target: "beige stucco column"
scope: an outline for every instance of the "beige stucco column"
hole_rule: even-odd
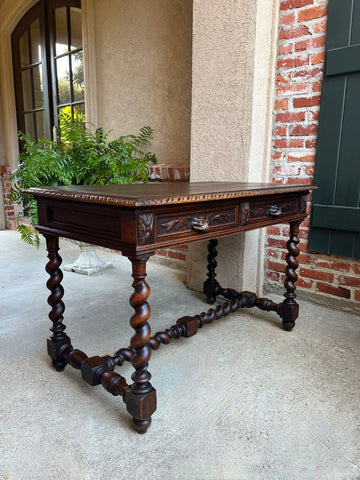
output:
[[[248,182],[269,181],[271,130],[279,2],[272,0],[193,0],[193,69],[191,147],[191,181],[231,181]],[[263,281],[263,231],[256,231],[221,239],[218,248],[218,281],[225,286],[261,292]],[[188,259],[188,286],[201,290],[206,272],[206,244],[197,244],[190,247]]]

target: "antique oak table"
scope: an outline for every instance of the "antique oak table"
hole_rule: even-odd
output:
[[[206,183],[188,183],[53,187],[33,188],[25,191],[37,200],[39,222],[36,228],[45,236],[49,260],[45,268],[50,277],[46,285],[51,292],[48,302],[51,307],[49,317],[53,324],[47,346],[53,365],[60,372],[68,364],[80,370],[84,380],[91,385],[100,384],[113,395],[121,395],[138,433],[145,433],[151,422],[151,416],[156,409],[156,391],[151,384],[148,366],[152,350],[157,350],[161,344],[167,344],[173,339],[193,336],[201,327],[243,307],[258,307],[263,310],[274,311],[281,317],[284,329],[289,331],[294,327],[298,312],[295,289],[300,224],[306,217],[307,194],[314,188],[310,185],[287,185],[210,182]],[[135,332],[128,348],[121,348],[112,355],[88,357],[84,352],[73,347],[63,324],[64,311],[61,263],[58,240],[59,236],[78,240],[121,251],[132,262],[133,290],[129,303],[135,311],[129,322]],[[181,317],[170,328],[152,335],[149,323],[150,309],[147,301],[150,289],[146,282],[146,262],[154,250],[205,239],[209,240],[207,278],[204,283],[204,294],[211,305],[219,295],[226,301],[198,315]],[[285,270],[285,300],[278,304],[269,299],[257,297],[256,293],[221,287],[215,277],[217,238],[278,223],[290,223]],[[113,370],[120,365],[129,360],[134,368],[131,386],[124,377]]]

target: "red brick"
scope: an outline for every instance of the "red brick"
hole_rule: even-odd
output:
[[[320,52],[312,55],[311,63],[314,65],[319,64],[324,62],[325,52]]]
[[[301,153],[298,155],[288,155],[288,161],[295,162],[301,161],[302,162],[314,162],[315,160],[315,155],[306,155]]]
[[[322,17],[327,16],[327,8],[326,6],[322,7],[320,6],[318,7],[310,8],[303,10],[299,11],[298,17],[298,21],[300,22],[304,22],[318,18]]]
[[[306,40],[304,40],[300,42],[295,43],[294,48],[295,52],[305,51],[305,50],[309,51],[316,48],[324,47],[326,38],[325,34],[321,36],[317,37]]]
[[[317,134],[318,126],[317,124],[311,124],[305,127],[300,125],[299,125],[291,127],[290,131],[290,135],[295,136],[302,136],[315,135]]]
[[[310,81],[316,77],[322,78],[323,69],[319,67],[316,67],[316,68],[297,71],[292,73],[291,76],[294,81],[299,80],[297,79],[304,81],[304,80],[308,80]]]
[[[168,257],[171,258],[180,260],[185,261],[186,259],[186,255],[182,253],[174,252],[176,251],[169,250],[168,253]]]
[[[277,250],[273,249],[267,249],[267,255],[273,258],[278,258],[279,254],[278,256],[279,252]]]
[[[322,21],[324,22],[320,22],[316,24],[315,23],[314,31],[315,33],[326,32],[327,28],[327,21]]]
[[[283,157],[283,153],[278,151],[275,151],[272,156],[272,159],[275,161],[281,159]]]
[[[344,285],[352,287],[360,287],[360,277],[354,277],[340,276],[338,280],[340,285]]]
[[[305,241],[299,243],[298,247],[301,252],[307,252],[309,242],[307,240],[303,240]]]
[[[314,166],[306,166],[305,169],[305,174],[312,177],[314,176],[314,172],[315,168]]]
[[[301,139],[295,139],[297,140],[292,139],[289,141],[288,141],[285,139],[275,139],[273,144],[274,148],[302,148],[303,146],[303,140]]]
[[[313,283],[311,280],[307,280],[300,278],[299,278],[296,283],[296,286],[302,288],[308,288],[308,289],[312,287]]]
[[[321,280],[325,282],[333,282],[334,278],[334,274],[317,270],[302,268],[300,268],[300,276],[308,278],[317,280]]]
[[[334,261],[329,259],[316,258],[316,262],[315,262],[318,267],[331,269],[343,272],[349,272],[350,270],[350,264]]]
[[[276,78],[276,85],[278,86],[282,84],[286,84],[290,82],[290,73],[288,73],[284,75],[277,75]]]
[[[317,288],[320,292],[343,298],[345,298],[349,299],[351,294],[350,290],[340,287],[335,287],[319,282],[317,282]]]
[[[186,245],[179,245],[175,247],[172,247],[172,250],[186,251],[187,253],[188,249],[188,246]]]
[[[293,178],[289,177],[286,183],[288,184],[295,185],[309,185],[313,184],[313,179],[311,178],[301,178],[295,177],[297,178]]]
[[[284,55],[291,54],[293,50],[293,45],[291,44],[287,45],[279,45],[278,48],[278,54],[280,55]]]
[[[289,122],[301,122],[305,121],[305,112],[299,112],[295,113],[289,112],[285,112],[287,113],[278,113],[276,116],[275,121],[278,122],[282,123]]]
[[[289,99],[282,99],[280,100],[276,100],[275,103],[275,110],[287,110],[289,105]]]
[[[276,100],[275,103],[275,110],[287,110],[288,108],[288,99],[283,99],[281,100]]]
[[[299,175],[300,171],[300,169],[298,166],[288,165],[280,165],[282,166],[278,166],[274,167],[273,172],[276,175]]]
[[[307,227],[308,229],[310,226],[310,220],[309,216],[307,217],[306,217],[304,221],[303,220],[302,225]],[[309,208],[310,210],[310,205],[308,202],[307,211],[306,213],[310,214],[308,213],[310,213]]]
[[[312,90],[315,92],[321,92],[322,86],[322,82],[314,82],[312,85]]]
[[[289,146],[291,148],[302,148],[304,144],[303,140],[301,139],[290,139]]]
[[[360,289],[359,291],[355,291],[355,301],[359,301],[360,303]]]
[[[296,67],[308,65],[309,63],[309,55],[304,55],[306,56],[299,56],[292,58],[279,59],[277,63],[277,69],[284,69],[282,68],[289,69],[296,68]]]
[[[308,239],[309,233],[309,229],[305,228],[302,226],[299,233],[299,238],[302,239]],[[310,183],[309,179],[308,178],[308,183]],[[306,180],[305,178],[304,180]]]
[[[280,227],[276,226],[270,226],[268,227],[267,228],[267,232],[269,235],[273,235],[277,236],[280,235]]]
[[[276,90],[276,96],[283,96],[287,95],[308,93],[309,88],[309,84],[296,84],[298,85],[293,85],[285,86],[281,87]]]
[[[290,10],[294,8],[299,8],[313,4],[313,0],[285,0],[280,3],[280,10]]]
[[[314,121],[318,122],[319,120],[319,116],[320,112],[319,110],[317,111],[309,111],[309,116],[308,120],[310,121]]]
[[[352,266],[354,270],[355,274],[360,274],[360,264],[353,264]]]
[[[277,247],[285,249],[286,247],[287,241],[285,240],[280,239],[268,238],[267,241],[268,246],[271,247]]]
[[[274,131],[273,135],[276,136],[286,136],[287,130],[288,129],[284,126],[278,126]]]
[[[315,95],[317,96],[307,97],[294,98],[293,103],[294,108],[303,108],[308,107],[319,106],[320,104],[320,99],[321,99],[320,95]]]
[[[158,249],[160,250],[156,250],[156,254],[158,255],[167,257],[168,255],[168,250],[162,249]]]
[[[317,143],[317,139],[315,138],[313,139],[306,140],[305,145],[306,148],[308,149],[312,148],[316,148]]]
[[[271,270],[278,272],[284,272],[286,264],[277,262],[269,261],[267,263],[268,268]]]
[[[275,148],[287,148],[288,146],[288,141],[285,139],[276,139],[275,141],[274,139],[273,146]]]
[[[279,281],[280,277],[280,275],[278,273],[274,272],[267,272],[266,274],[267,278],[273,281]]]
[[[296,14],[292,13],[287,15],[282,15],[280,18],[279,23],[281,26],[284,25],[289,25],[295,22],[295,15]]]
[[[304,254],[300,254],[298,257],[298,262],[301,264],[308,264],[306,265],[312,264],[313,260],[311,256],[309,255]]]
[[[289,39],[304,36],[309,34],[309,29],[305,25],[301,25],[293,28],[281,29],[279,33],[279,40]]]

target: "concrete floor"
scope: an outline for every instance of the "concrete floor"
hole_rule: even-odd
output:
[[[101,386],[90,387],[82,380],[78,371],[69,367],[59,374],[50,367],[45,342],[49,329],[44,249],[36,250],[23,244],[15,232],[1,231],[0,242],[1,335],[0,341],[1,369],[0,480],[23,480],[245,480],[250,479],[303,480],[320,479],[329,480],[360,479],[360,317],[302,301],[297,327],[290,334],[280,329],[277,314],[245,310],[203,328],[194,338],[177,340],[154,353],[150,363],[153,384],[158,391],[158,409],[153,416],[153,424],[146,435],[140,436],[133,431],[122,400],[107,393]],[[63,283],[65,290],[65,322],[74,345],[90,355],[112,354],[118,348],[128,345],[131,332],[128,322],[132,312],[127,300],[131,294],[130,261],[107,251],[101,253],[116,266],[92,278],[65,271]],[[184,274],[150,262],[148,280],[153,291],[150,297],[153,332],[172,325],[178,317],[208,309],[199,293],[184,289]],[[76,259],[77,247],[63,240],[61,251],[65,265]],[[121,372],[129,380],[131,368],[126,365]]]

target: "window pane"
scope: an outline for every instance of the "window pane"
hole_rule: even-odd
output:
[[[76,116],[76,113],[80,113],[84,115],[85,115],[85,105],[83,102],[82,104],[78,104],[74,105],[74,116]]]
[[[66,56],[56,60],[57,75],[58,87],[58,94],[59,104],[64,104],[70,102],[70,94],[69,63],[69,58],[70,57]]]
[[[33,140],[36,140],[35,135],[34,123],[33,118],[33,114],[31,113],[29,113],[24,115],[25,123],[25,131],[24,133]]]
[[[83,56],[83,51],[82,51],[72,54],[72,69],[73,85],[73,89],[74,101],[84,100],[84,79]]]
[[[37,138],[44,138],[45,136],[45,118],[44,111],[38,111],[40,112],[36,112],[36,120],[37,134]]]
[[[20,59],[20,63],[21,67],[24,67],[29,65],[29,56],[28,35],[28,31],[25,31],[23,35],[21,37],[19,41]]]
[[[39,18],[32,23],[30,27],[31,41],[31,49],[32,63],[36,63],[41,61],[41,50],[40,29],[40,25]]]
[[[82,48],[82,39],[81,16],[81,9],[76,8],[72,7],[73,8],[70,8],[71,42],[71,50],[75,49]]]
[[[55,9],[56,34],[56,55],[61,55],[68,52],[68,40],[67,17],[67,12],[65,7]]]
[[[32,93],[31,86],[30,73],[30,69],[25,69],[27,70],[23,70],[21,74],[22,78],[22,82],[23,102],[23,106],[24,110],[30,110],[33,108],[32,101]]]
[[[32,68],[33,76],[34,96],[35,104],[35,108],[42,108],[44,104],[43,93],[43,84],[42,71],[41,64],[37,66]]]

